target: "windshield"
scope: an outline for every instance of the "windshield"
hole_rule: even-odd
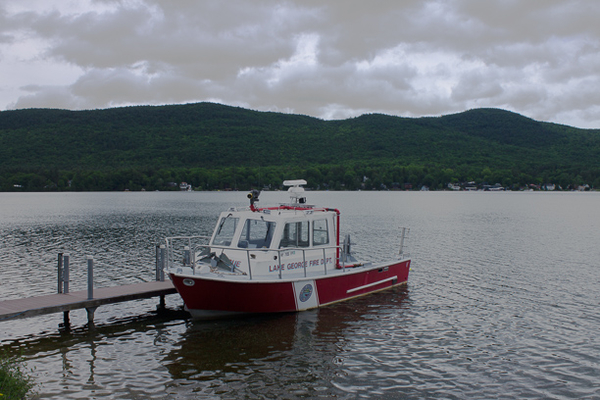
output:
[[[239,218],[231,217],[231,213],[229,215],[221,219],[218,224],[217,231],[213,240],[213,245],[227,246],[231,245],[234,233],[238,224]]]
[[[238,243],[238,247],[243,248],[270,248],[276,223],[262,220],[247,219],[245,223]]]

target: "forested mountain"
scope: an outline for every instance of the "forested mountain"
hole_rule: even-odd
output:
[[[178,189],[172,184],[185,181],[200,189],[244,189],[267,186],[278,187],[283,179],[306,178],[312,188],[355,189],[420,187],[426,185],[434,189],[444,188],[447,184],[467,181],[499,183],[513,188],[529,184],[554,183],[564,188],[585,184],[600,186],[600,130],[585,130],[532,120],[518,114],[496,109],[479,109],[442,117],[408,118],[371,114],[345,120],[327,121],[305,116],[256,111],[210,103],[184,105],[131,107],[83,111],[32,109],[0,112],[0,190],[157,190]]]

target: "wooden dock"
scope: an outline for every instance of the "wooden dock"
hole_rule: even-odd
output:
[[[170,280],[165,280],[103,288],[93,288],[93,298],[89,299],[87,290],[79,291],[63,294],[56,294],[19,299],[0,301],[0,322],[54,313],[67,312],[78,309],[86,309],[88,313],[88,321],[93,324],[93,313],[98,306],[134,300],[160,296],[164,300],[165,295],[177,293]]]

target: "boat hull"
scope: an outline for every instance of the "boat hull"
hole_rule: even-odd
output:
[[[170,272],[170,277],[182,298],[187,309],[195,319],[213,319],[248,313],[272,313],[300,311],[327,305],[406,283],[408,278],[410,263],[409,259],[367,267],[352,268],[327,275],[289,280],[238,280],[222,278],[182,275]]]

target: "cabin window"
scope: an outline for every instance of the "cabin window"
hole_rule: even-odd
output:
[[[213,242],[213,245],[227,246],[231,245],[232,240],[240,218],[235,218],[230,216],[226,216],[220,220],[217,229]]]
[[[300,222],[287,223],[285,226],[279,248],[293,247],[291,248],[300,247],[309,247],[309,225],[308,221],[302,221]]]
[[[329,244],[328,222],[325,218],[320,220],[315,220],[313,223],[313,245],[317,246],[318,245],[324,245]]]
[[[275,223],[262,220],[247,219],[245,223],[238,243],[238,247],[243,248],[269,248],[272,240],[275,229]]]

